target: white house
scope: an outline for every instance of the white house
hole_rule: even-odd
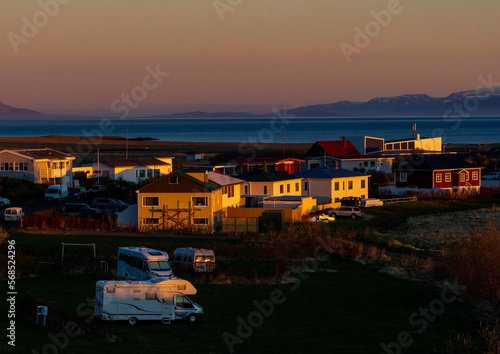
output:
[[[172,165],[173,157],[164,157],[160,158],[148,158],[114,159],[107,159],[91,163],[93,177],[107,177],[113,179],[124,179],[122,180],[138,183],[145,179],[153,177],[160,177],[168,174],[172,172]]]
[[[47,148],[41,149],[7,150],[0,151],[0,176],[14,178],[30,180],[35,183],[54,184],[72,184],[72,165],[75,157],[66,153]]]

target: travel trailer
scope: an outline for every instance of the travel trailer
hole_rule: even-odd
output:
[[[213,272],[215,268],[215,255],[213,250],[194,248],[189,247],[187,248],[177,248],[174,252],[174,261],[176,266],[180,266],[190,270],[192,269],[195,272]]]
[[[203,308],[190,300],[186,295],[193,295],[198,292],[189,281],[177,278],[164,278],[160,277],[146,281],[97,281],[95,297],[95,317],[105,320],[127,320],[130,325],[134,325],[140,320],[160,320],[165,324],[169,324],[173,320],[185,320],[191,324],[204,318]]]
[[[158,277],[171,277],[173,274],[170,266],[168,253],[163,251],[142,247],[119,247],[118,253],[117,270],[118,276],[133,280],[146,280]]]
[[[45,199],[49,201],[60,201],[60,200],[68,197],[68,189],[67,185],[52,185],[47,188],[45,195]]]

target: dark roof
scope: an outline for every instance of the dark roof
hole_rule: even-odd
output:
[[[238,178],[248,182],[272,182],[288,180],[297,179],[298,177],[288,174],[288,173],[272,170],[266,172],[261,169],[256,169],[240,175],[239,174]]]
[[[429,170],[427,171],[438,170],[465,169],[470,168],[477,168],[479,167],[462,159],[454,155],[417,155],[416,157],[412,157],[408,159],[400,164],[400,168],[410,168],[416,170]]]
[[[261,164],[265,162],[269,164],[276,164],[278,163],[290,161],[295,162],[305,162],[305,160],[293,158],[287,158],[265,157],[255,157],[251,158],[247,157],[240,157],[242,156],[234,158],[230,160],[240,164],[250,163],[248,164]]]
[[[126,167],[139,166],[156,165],[160,166],[161,165],[170,165],[170,164],[155,158],[137,158],[133,159],[109,159],[101,160],[100,163],[105,164],[112,167]]]
[[[340,178],[353,177],[358,177],[367,176],[369,175],[357,172],[344,169],[336,169],[326,166],[322,167],[297,173],[294,175],[300,178],[326,179]]]
[[[59,151],[48,148],[45,148],[41,149],[32,149],[18,150],[14,150],[15,152],[31,157],[35,159],[57,159],[74,158],[72,155]]]

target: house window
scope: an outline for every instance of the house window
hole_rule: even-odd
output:
[[[366,181],[365,180],[361,180],[361,188],[366,188]],[[362,199],[364,199],[363,197]]]
[[[305,181],[307,182],[304,182],[304,191],[308,191],[308,186],[309,182]]]
[[[403,150],[407,150],[408,148],[408,144],[406,141],[405,143],[401,143],[401,149]]]
[[[290,184],[287,184],[287,193],[290,193]]]
[[[149,169],[147,171],[147,176],[148,178],[152,177],[153,173],[153,170]]]
[[[248,185],[245,185],[244,188],[244,194],[246,195],[250,194],[248,192],[249,187],[248,189]]]
[[[408,145],[408,149],[410,150],[414,150],[415,148],[415,142],[409,142]]]
[[[161,174],[160,169],[154,169],[154,177],[160,177]]]
[[[334,186],[336,192],[337,191],[338,191],[340,187],[339,186],[339,182],[335,182],[335,188]]]
[[[460,176],[460,182],[465,182],[466,179],[464,178],[466,177],[465,174],[466,173],[461,173]]]
[[[362,162],[359,162],[359,168],[362,168],[363,164],[362,166]]]
[[[15,162],[14,165],[14,169],[15,171],[19,171],[19,163]]]
[[[474,180],[478,180],[478,173],[479,172],[475,171],[473,172],[472,173],[472,179]]]
[[[143,169],[139,170],[139,176],[140,178],[144,178],[145,176],[145,171],[146,170]]]
[[[143,218],[143,224],[146,225],[158,225],[159,223],[159,219],[157,218]]]
[[[437,173],[436,176],[436,183],[441,183],[442,181],[442,173]]]
[[[401,146],[400,147],[400,143],[395,143],[394,146],[394,150],[400,150]]]
[[[280,185],[280,194],[283,194],[284,192],[284,185]]]
[[[180,177],[174,176],[176,177],[169,177],[169,184],[180,184]]]
[[[345,190],[345,181],[343,181],[343,190]]]
[[[348,181],[348,188],[349,190],[353,189],[353,181]]]
[[[368,161],[364,161],[363,165],[364,163],[364,167],[368,167]]]
[[[267,195],[267,186],[265,186],[264,185],[263,190],[264,195]]]
[[[12,171],[13,169],[13,163],[9,163],[9,170]]]
[[[375,167],[375,161],[371,161],[370,164],[371,167]]]
[[[193,221],[194,225],[208,225],[208,218],[194,218]]]
[[[208,204],[208,198],[206,197],[192,197],[192,202],[193,206],[207,206]]]
[[[407,182],[407,173],[401,173],[400,176],[400,182]]]
[[[143,197],[143,206],[159,206],[159,197]]]
[[[451,173],[446,173],[445,176],[445,182],[451,182]]]
[[[393,150],[393,145],[391,144],[387,144],[386,146],[386,150]]]
[[[299,190],[299,184],[297,181],[295,184],[295,191],[298,192]]]

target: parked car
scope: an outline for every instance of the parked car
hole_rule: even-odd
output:
[[[120,201],[115,200],[110,198],[97,198],[92,201],[91,206],[94,208],[107,210],[111,210],[116,212],[121,211],[127,208],[128,208],[129,205]]]
[[[105,188],[101,185],[97,184],[88,189],[88,193],[95,193],[100,191],[104,189]]]
[[[71,198],[76,198],[78,199],[83,198],[85,197],[87,193],[87,189],[84,187],[75,187],[69,190],[68,197]]]
[[[22,208],[18,207],[8,207],[10,208],[6,208],[4,212],[4,217],[5,221],[9,221],[13,222],[21,220],[21,219],[24,215]]]
[[[335,217],[334,215],[330,215],[322,214],[318,216],[317,221],[320,222],[326,222],[324,223],[334,222],[336,218]]]
[[[130,205],[129,203],[126,203],[122,201],[117,199],[112,199],[116,202],[121,205],[122,205],[123,210],[127,209]]]
[[[341,205],[342,206],[350,206],[361,207],[362,203],[362,201],[360,197],[344,197],[340,199]]]
[[[346,207],[341,207],[337,209],[335,209],[329,212],[329,215],[337,217],[337,216],[344,217],[350,217],[351,219],[355,219],[362,216],[361,211],[359,207],[345,206]]]
[[[67,185],[52,185],[47,188],[45,195],[45,199],[49,201],[60,201],[60,200],[68,197],[68,189]]]
[[[68,203],[64,205],[62,210],[62,214],[66,216],[79,217],[97,217],[101,216],[101,213],[99,209],[89,207],[87,204],[79,203]]]
[[[9,199],[0,197],[0,207],[9,206],[11,205],[11,203]]]
[[[482,177],[481,179],[484,180],[499,180],[500,178],[500,172],[491,172],[483,176]]]

